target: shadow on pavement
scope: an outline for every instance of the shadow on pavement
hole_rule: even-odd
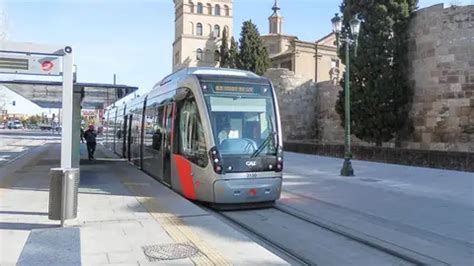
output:
[[[50,224],[46,224],[26,223],[6,222],[0,222],[0,230],[24,230],[29,231],[35,229],[57,228],[59,225]]]
[[[0,214],[4,214],[21,215],[48,215],[48,213],[44,212],[28,212],[12,211],[1,211],[0,209]]]

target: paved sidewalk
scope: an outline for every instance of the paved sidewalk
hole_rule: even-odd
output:
[[[58,227],[59,221],[48,221],[49,169],[59,165],[59,144],[46,144],[23,157],[21,161],[9,166],[9,173],[0,173],[0,265],[86,265],[109,264],[131,265],[180,264],[188,265],[197,264],[217,265],[242,264],[287,264],[287,263],[237,231],[187,200],[183,198],[122,160],[118,159],[102,149],[98,150],[97,161],[92,162],[84,161],[81,167],[81,177],[78,212],[78,219],[67,221],[65,229]],[[154,260],[152,255],[160,255],[179,259],[170,260]],[[191,253],[195,256],[185,257]]]
[[[382,241],[394,247],[412,251],[452,265],[474,265],[474,173],[436,169],[354,160],[355,177],[344,177],[339,175],[343,159],[313,155],[285,152],[285,169],[282,198],[278,203],[325,221],[336,227],[359,233],[374,241]]]

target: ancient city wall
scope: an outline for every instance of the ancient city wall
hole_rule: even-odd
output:
[[[466,151],[474,152],[474,6],[454,7],[444,8],[441,4],[417,11],[411,22],[409,31],[410,37],[410,42],[408,58],[410,59],[409,77],[414,90],[413,106],[410,115],[413,121],[414,131],[408,140],[407,148],[431,150]]]
[[[413,128],[413,132],[396,143],[384,143],[385,148],[397,146],[407,149],[470,152],[474,152],[474,6],[443,8],[443,5],[437,5],[417,11],[410,25],[410,44],[408,56],[410,60],[409,76],[414,94],[412,109],[410,113]],[[273,82],[277,89],[285,141],[304,141],[323,144],[343,144],[344,136],[339,117],[335,110],[335,105],[340,87],[328,82],[316,83],[306,82],[292,72],[284,69],[270,69],[266,74]],[[354,144],[367,146],[368,144],[353,137]]]
[[[285,141],[297,140],[308,141],[313,141],[318,138],[316,117],[317,111],[316,109],[319,105],[316,96],[317,91],[314,83],[302,77],[295,76],[294,72],[284,69],[269,69],[265,75],[272,80],[274,86],[277,92],[280,114],[283,127],[283,135]]]

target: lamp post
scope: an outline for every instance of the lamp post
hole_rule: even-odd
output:
[[[357,50],[357,38],[359,34],[360,27],[361,21],[355,17],[349,21],[350,29],[350,33],[346,31],[344,35],[340,37],[342,29],[342,18],[336,13],[334,18],[331,20],[333,27],[333,31],[336,35],[338,49],[339,47],[339,42],[345,42],[345,57],[346,61],[345,66],[345,86],[344,90],[345,98],[345,145],[344,162],[341,171],[341,176],[353,176],[354,172],[351,161],[352,156],[351,152],[350,113],[350,51],[350,45],[354,43],[355,45],[355,50]]]

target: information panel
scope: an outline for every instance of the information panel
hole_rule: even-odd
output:
[[[61,62],[60,57],[50,56],[17,55],[9,54],[4,54],[0,53],[0,73],[15,74],[47,75],[54,76],[61,76]]]

